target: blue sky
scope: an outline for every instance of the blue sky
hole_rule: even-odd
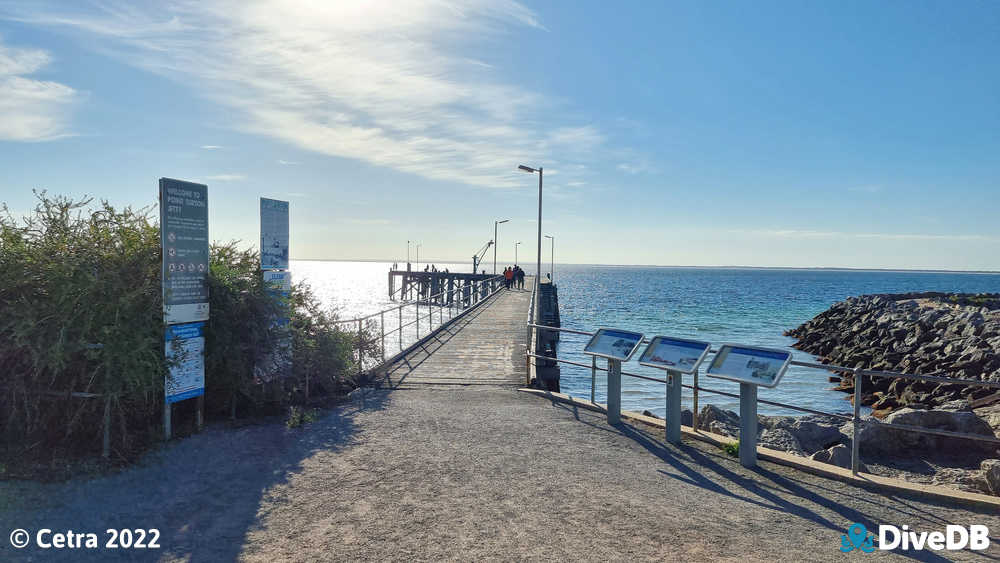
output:
[[[979,269],[1000,270],[1000,102],[1000,4],[993,2],[544,2],[412,0],[385,2],[299,2],[13,3],[0,0],[0,197],[15,213],[31,208],[33,188],[139,206],[155,203],[157,178],[165,175],[209,184],[211,236],[256,241],[258,196],[291,201],[293,258],[404,258],[407,240],[421,241],[421,259],[464,260],[493,236],[493,220],[511,218],[501,229],[499,259],[510,262],[518,239],[522,261],[534,261],[537,178],[515,170],[518,164],[546,167],[543,231],[556,237],[557,263]]]

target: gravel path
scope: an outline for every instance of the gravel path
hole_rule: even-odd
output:
[[[946,560],[934,552],[841,554],[840,537],[850,523],[907,525],[918,531],[943,530],[946,524],[987,524],[995,537],[1000,531],[999,515],[902,495],[885,496],[764,462],[756,471],[746,470],[718,450],[699,442],[668,446],[657,436],[627,425],[611,427],[600,414],[522,394],[504,385],[412,385],[397,389],[373,391],[326,413],[320,420],[300,429],[287,429],[278,422],[236,429],[217,427],[151,454],[143,464],[113,476],[58,484],[0,482],[0,560],[55,561],[105,560],[224,561],[538,560],[817,561],[880,557]],[[14,550],[5,540],[13,528],[101,532],[110,527],[159,528],[161,549],[150,551]],[[996,541],[986,555],[967,552],[946,555],[957,560],[1000,560],[1000,545]],[[518,354],[510,355],[511,370],[517,371]],[[469,324],[491,321],[485,313]]]

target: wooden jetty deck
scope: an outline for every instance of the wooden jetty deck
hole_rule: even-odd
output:
[[[526,324],[531,294],[531,289],[503,291],[471,311],[427,337],[423,343],[404,357],[387,367],[385,385],[396,388],[418,385],[494,385],[514,387],[524,386],[526,366],[524,358],[526,335]],[[524,284],[529,289],[533,282],[529,276]]]

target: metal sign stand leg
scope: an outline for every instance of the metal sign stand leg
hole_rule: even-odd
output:
[[[751,468],[757,465],[756,445],[757,437],[757,386],[752,384],[740,383],[740,423],[739,452],[740,464],[745,467]]]
[[[668,371],[667,377],[666,396],[666,410],[665,419],[666,441],[673,444],[681,444],[681,374],[676,372]]]
[[[621,422],[621,361],[608,358],[608,363],[607,386],[607,419],[609,424],[615,425]]]

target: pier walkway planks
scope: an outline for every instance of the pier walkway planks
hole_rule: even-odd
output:
[[[531,294],[530,289],[503,291],[478,307],[439,331],[422,345],[388,367],[383,385],[395,388],[432,385],[492,385],[519,387],[525,384],[525,360],[526,324]],[[530,288],[530,277],[525,285]]]

